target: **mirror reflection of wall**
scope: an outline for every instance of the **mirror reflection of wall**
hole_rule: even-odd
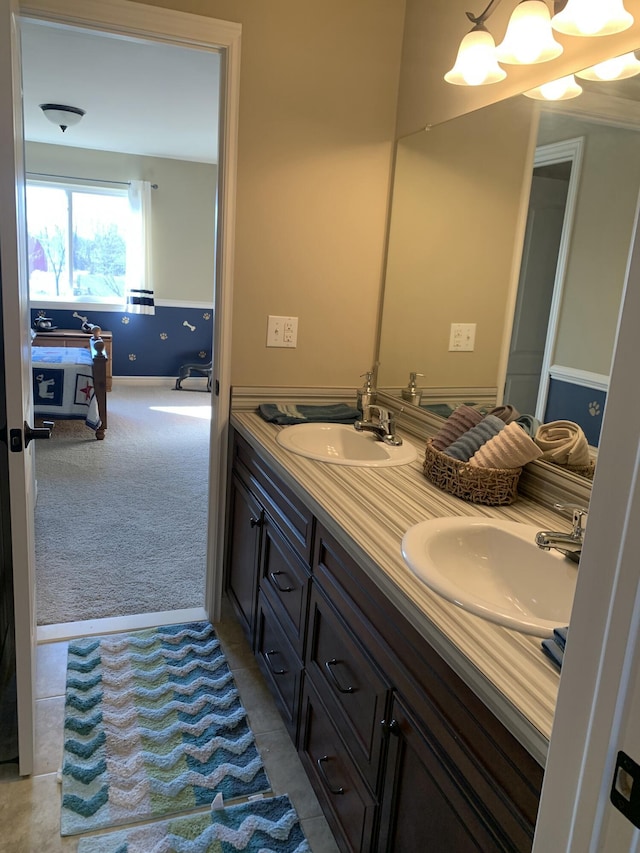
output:
[[[502,400],[515,312],[518,305],[518,280],[528,227],[526,219],[537,150],[578,139],[582,150],[576,174],[572,214],[565,228],[558,279],[551,282],[548,324],[553,333],[545,342],[536,407],[543,420],[571,419],[581,424],[591,443],[597,445],[640,184],[640,148],[638,141],[637,101],[621,94],[623,84],[639,85],[633,81],[611,84],[602,98],[594,85],[594,96],[582,100],[578,114],[572,102],[547,108],[520,96],[485,108],[400,140],[398,144],[380,339],[378,385],[396,394],[407,382],[410,371],[423,373],[423,405],[440,399],[449,402]],[[451,323],[476,323],[475,351],[449,352]],[[523,322],[533,315],[526,309]]]

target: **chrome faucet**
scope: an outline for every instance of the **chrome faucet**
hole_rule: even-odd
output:
[[[547,531],[541,531],[536,534],[536,545],[545,550],[556,549],[574,562],[579,562],[582,548],[588,510],[581,507],[566,507],[557,503],[554,508],[570,512],[572,520],[572,529],[570,533]]]
[[[376,405],[369,405],[363,413],[363,419],[359,420],[354,423],[354,428],[358,431],[372,432],[378,439],[389,445],[398,446],[402,445],[402,438],[396,435],[396,421],[395,414],[389,410]]]

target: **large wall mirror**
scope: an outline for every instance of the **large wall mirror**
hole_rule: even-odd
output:
[[[507,402],[546,421],[568,419],[580,424],[594,447],[598,441],[640,188],[640,77],[609,83],[582,82],[584,93],[574,100],[546,105],[519,95],[398,141],[378,362],[378,387],[398,396],[413,372],[419,373],[423,408],[468,401],[483,403]],[[475,324],[474,350],[450,350],[452,324]]]

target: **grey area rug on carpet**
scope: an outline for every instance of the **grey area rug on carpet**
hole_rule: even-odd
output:
[[[39,625],[203,606],[205,585],[209,447],[211,394],[200,392],[176,391],[160,386],[115,386],[109,396],[109,426],[105,440],[100,443],[82,421],[57,422],[50,441],[39,442],[34,451],[38,494],[35,516],[37,620]]]
[[[78,853],[231,853],[236,850],[245,853],[310,853],[310,848],[301,829],[297,814],[287,796],[281,796],[228,807],[222,810],[201,813],[81,839],[78,848]]]
[[[227,802],[270,790],[270,785],[230,671],[213,628],[207,621],[96,638],[86,638],[70,643],[68,654],[62,782],[61,835],[72,835],[197,809],[211,804],[219,793]]]

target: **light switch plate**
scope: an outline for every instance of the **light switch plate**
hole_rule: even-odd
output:
[[[269,315],[268,320],[267,336],[266,347],[272,347],[296,348],[297,342],[298,318]]]
[[[449,346],[449,351],[474,351],[475,345],[476,323],[469,324],[453,323],[451,326]]]

